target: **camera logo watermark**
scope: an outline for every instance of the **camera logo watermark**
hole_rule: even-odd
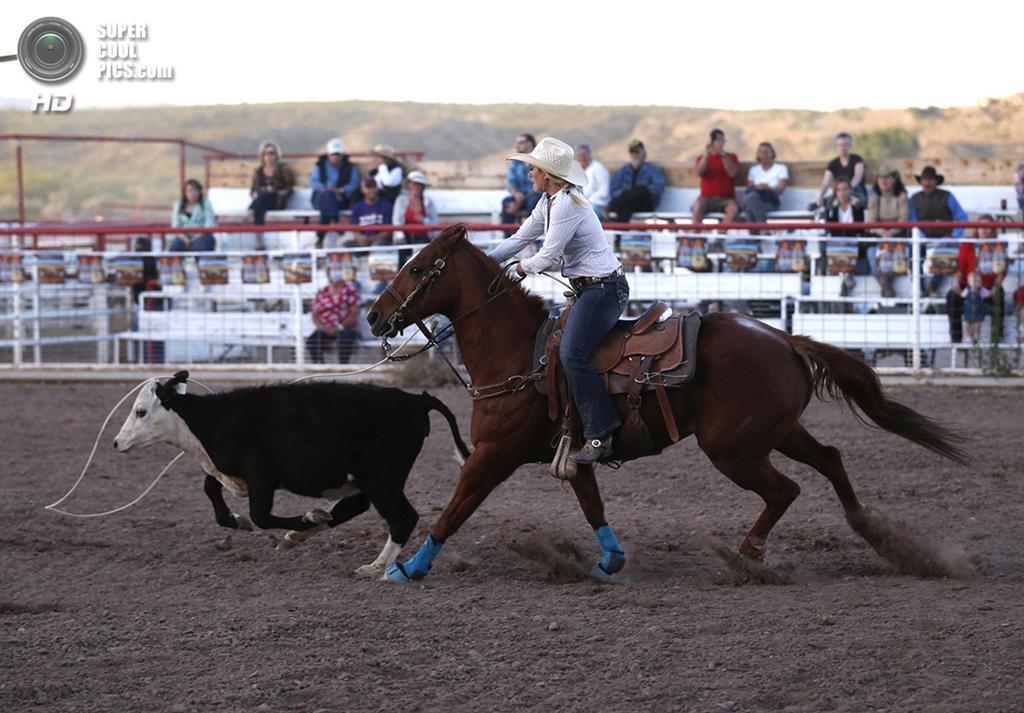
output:
[[[75,74],[82,66],[84,54],[84,43],[79,32],[71,23],[56,17],[45,17],[30,23],[21,34],[18,45],[18,59],[25,72],[37,80],[48,83],[58,83],[66,80]]]

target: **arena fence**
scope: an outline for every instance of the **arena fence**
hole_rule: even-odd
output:
[[[410,243],[426,231],[428,239],[442,226],[348,226],[326,235],[325,248],[315,248],[317,225],[225,226],[194,231],[216,233],[219,250],[205,253],[167,253],[161,248],[180,231],[163,226],[103,225],[0,227],[0,278],[0,369],[82,367],[119,370],[127,365],[201,365],[222,369],[338,369],[339,352],[329,350],[324,365],[312,365],[305,341],[314,329],[309,307],[315,293],[333,279],[353,280],[362,294],[364,311],[404,262],[423,245]],[[1021,302],[1024,264],[1020,222],[947,224],[950,228],[995,228],[995,238],[927,238],[912,224],[875,224],[908,232],[906,237],[828,236],[827,229],[849,230],[849,225],[775,224],[730,226],[667,224],[609,224],[606,231],[626,269],[631,289],[630,312],[636,313],[657,299],[666,301],[677,311],[739,311],[789,333],[804,334],[860,354],[881,372],[1022,374]],[[974,244],[983,300],[950,297],[959,245]],[[353,368],[378,361],[383,354],[361,319],[361,337],[347,363]],[[556,307],[564,302],[564,284],[542,275],[529,278],[524,285]],[[470,239],[485,248],[500,241],[507,226],[471,225]],[[346,246],[361,232],[383,231],[393,236],[394,244],[371,247]],[[150,237],[152,251],[131,250],[137,237]],[[964,313],[977,325],[962,324]]]

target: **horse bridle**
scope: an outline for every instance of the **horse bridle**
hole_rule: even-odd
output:
[[[408,360],[434,347],[438,347],[440,342],[454,334],[455,324],[485,307],[509,290],[519,284],[524,278],[515,276],[508,285],[499,289],[501,280],[519,263],[513,262],[501,269],[488,288],[489,298],[463,314],[453,319],[435,335],[414,310],[415,300],[432,288],[447,266],[447,260],[456,247],[457,243],[443,255],[435,260],[432,266],[405,298],[390,281],[384,291],[400,304],[384,322],[389,327],[388,332],[397,331],[395,325],[400,319],[417,326],[427,338],[427,343],[412,354],[392,355],[387,333],[382,338],[382,348],[389,361],[400,362]],[[476,388],[464,379],[442,350],[438,349],[439,354],[473,399],[491,398],[520,391],[543,375],[536,370],[527,375],[517,374],[500,383]],[[497,392],[487,393],[496,388],[501,390]]]

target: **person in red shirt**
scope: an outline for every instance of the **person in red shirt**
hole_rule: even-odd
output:
[[[968,276],[972,273],[978,273],[981,278],[981,287],[990,293],[989,313],[992,318],[990,338],[994,344],[1002,341],[1005,294],[1001,284],[1006,275],[1007,264],[1005,246],[997,244],[997,233],[995,228],[977,228],[974,238],[991,242],[977,242],[965,241],[960,243],[957,264],[957,270],[951,287],[946,296],[947,313],[949,317],[951,342],[958,343],[962,341],[962,319],[964,311],[964,291],[968,284]],[[993,221],[993,217],[987,214],[978,216],[978,221]]]
[[[739,205],[735,198],[735,178],[739,171],[739,162],[736,155],[725,151],[725,135],[720,129],[713,129],[710,134],[710,140],[705,148],[705,152],[696,159],[697,171],[700,178],[700,196],[695,203],[692,210],[692,220],[697,223],[702,222],[705,215],[710,212],[724,212],[723,224],[732,223],[739,211]]]
[[[306,340],[307,352],[312,363],[324,363],[324,351],[333,340],[338,345],[339,363],[347,363],[350,359],[359,335],[357,327],[362,299],[355,281],[338,280],[319,290],[313,300],[311,307],[312,317],[316,329]]]

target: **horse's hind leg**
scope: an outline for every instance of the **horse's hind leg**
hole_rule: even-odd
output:
[[[842,462],[841,454],[837,448],[821,444],[798,422],[775,449],[792,459],[810,466],[824,475],[830,482],[835,490],[846,513],[851,514],[861,510],[861,505],[854,492]]]
[[[774,468],[769,459],[768,454],[754,460],[738,461],[723,459],[714,460],[715,466],[728,477],[743,488],[756,492],[765,501],[765,506],[739,548],[741,554],[754,559],[762,559],[766,548],[766,540],[772,528],[800,493],[799,485]]]
[[[592,465],[580,465],[577,474],[570,482],[586,519],[593,529],[603,553],[603,560],[592,569],[593,576],[605,579],[621,570],[626,562],[626,555],[605,518],[604,506],[602,501]]]

